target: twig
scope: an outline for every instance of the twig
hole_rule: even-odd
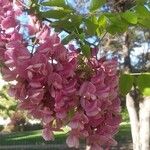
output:
[[[29,10],[31,8],[29,7],[22,2],[21,0],[17,0],[17,2],[18,2],[23,6]]]

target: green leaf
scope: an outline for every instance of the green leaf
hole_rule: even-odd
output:
[[[99,15],[98,22],[98,27],[97,32],[98,36],[100,36],[106,32],[107,22],[107,17],[105,15],[101,15],[100,17]]]
[[[66,17],[69,13],[70,15],[70,11],[66,10],[48,10],[50,11],[41,12],[41,16],[45,18],[49,18],[60,19]]]
[[[81,48],[81,50],[84,56],[86,56],[88,59],[91,55],[91,50],[89,46],[87,45],[82,45]]]
[[[8,110],[9,108],[9,112],[11,110],[15,111],[17,107],[17,104],[15,105],[14,105],[9,106]]]
[[[71,40],[75,39],[76,36],[74,32],[65,37],[62,41],[63,44],[68,44]]]
[[[47,6],[54,7],[52,6],[57,7],[61,7],[61,8],[73,10],[73,8],[66,4],[65,0],[50,0],[47,2],[40,3],[42,4],[40,5]]]
[[[105,15],[101,15],[98,19],[98,23],[100,27],[106,27],[107,21],[107,19]]]
[[[2,105],[0,105],[0,110],[6,110],[6,107]]]
[[[137,15],[138,15],[138,17],[142,18],[149,17],[150,13],[148,9],[143,5],[144,6],[139,5],[141,6],[137,6],[135,10]]]
[[[130,91],[133,85],[134,78],[132,78],[134,77],[128,74],[123,74],[120,76],[119,83],[120,94],[124,96],[128,94]]]
[[[94,11],[98,9],[107,2],[105,1],[107,0],[91,0],[90,7],[90,11]]]
[[[5,94],[2,92],[0,92],[0,96],[1,98],[5,98],[6,100],[10,100],[9,99],[6,94]]]
[[[40,3],[44,6],[53,6],[62,7],[66,6],[65,0],[50,0],[47,2]]]
[[[150,29],[150,13],[148,9],[144,6],[138,6],[137,8],[136,6],[136,10],[135,8],[138,18],[138,24],[143,27],[146,28]]]
[[[121,17],[119,14],[113,13],[115,14],[105,14],[106,18],[107,16],[108,21],[107,28],[106,29],[109,33],[115,35],[113,34],[121,33],[125,32],[127,30],[128,26],[127,22],[123,19]]]
[[[145,28],[150,29],[150,18],[146,18],[144,19],[139,19],[138,22],[140,26]]]
[[[139,5],[143,5],[147,0],[136,0],[136,3]]]
[[[85,24],[87,28],[87,33],[90,35],[94,35],[95,34],[98,27],[98,25],[96,24],[88,18],[88,19],[85,20]]]
[[[145,96],[150,96],[150,73],[148,74],[143,74],[139,76],[137,80],[137,84],[141,93]]]
[[[51,25],[51,26],[55,28],[55,31],[60,32],[63,30],[69,33],[75,32],[77,29],[78,31],[82,29],[78,29],[80,28],[80,25],[82,21],[82,17],[77,15],[72,15],[70,14],[68,15],[64,18],[60,19],[57,21],[52,22]]]
[[[121,15],[123,19],[124,18],[128,23],[134,24],[137,24],[138,19],[136,13],[135,12],[127,11],[125,12]]]

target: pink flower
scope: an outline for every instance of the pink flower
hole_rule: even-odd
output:
[[[97,115],[100,111],[101,110],[98,106],[97,100],[89,100],[85,98],[82,98],[81,101],[81,105],[86,112],[87,116],[93,116]]]
[[[44,26],[41,31],[40,31],[36,34],[36,38],[40,40],[44,40],[50,35],[51,31],[49,27],[45,25]]]
[[[39,110],[41,111],[41,115],[43,123],[48,124],[54,120],[53,113],[54,112],[49,109],[51,108],[45,107],[44,106],[43,110]]]
[[[10,16],[8,17],[7,17],[3,20],[1,24],[3,29],[7,29],[12,27],[16,27],[17,23],[15,18],[11,16]]]
[[[54,133],[49,129],[51,128],[46,127],[45,129],[44,127],[42,134],[43,138],[47,141],[54,140]]]
[[[30,98],[32,103],[37,104],[38,104],[42,101],[44,94],[44,90],[42,89],[30,89],[29,92],[29,98]]]
[[[51,73],[53,74],[49,75],[48,79],[48,83],[49,85],[53,85],[56,89],[62,89],[62,78],[59,74],[55,73]]]
[[[69,135],[67,138],[66,142],[69,147],[71,148],[72,147],[79,148],[79,141],[78,137],[77,137],[74,135]]]
[[[5,53],[6,49],[0,47],[0,61],[5,61]]]
[[[94,145],[91,145],[90,150],[103,150],[103,149],[100,145],[96,144],[92,144]]]
[[[81,86],[80,90],[79,91],[79,95],[85,97],[83,96],[90,97],[96,92],[96,88],[91,82],[85,81]]]
[[[84,113],[80,112],[78,113],[76,113],[74,117],[73,117],[71,121],[68,125],[69,126],[73,129],[78,129],[83,130],[84,128],[84,124],[87,124],[89,120],[88,119],[88,118]]]
[[[117,61],[115,60],[110,60],[103,62],[102,66],[106,72],[109,76],[113,76],[116,75],[117,71]]]
[[[86,139],[88,145],[90,145],[92,150],[100,150],[102,146],[110,146],[111,144],[115,144],[113,137],[117,130],[121,119],[119,114],[120,110],[120,102],[118,94],[118,87],[117,64],[117,60],[106,60],[106,58],[96,59],[97,52],[97,48],[93,49],[91,57],[89,59],[85,59],[73,45],[69,45],[68,49],[62,44],[59,37],[59,33],[52,33],[50,27],[42,22],[35,16],[31,14],[29,15],[30,23],[27,25],[22,25],[17,18],[24,9],[22,4],[18,2],[0,0],[0,25],[3,29],[0,33],[0,60],[3,65],[1,69],[4,79],[8,81],[16,80],[16,84],[10,86],[10,95],[16,98],[19,102],[20,109],[26,110],[34,117],[41,120],[44,129],[42,133],[45,140],[54,140],[54,136],[53,131],[61,131],[62,126],[69,125],[71,129],[70,133],[66,141],[69,147],[79,148],[79,138]],[[28,31],[30,40],[26,41],[20,31],[21,27],[24,27]],[[34,52],[29,52],[29,46],[32,46]]]

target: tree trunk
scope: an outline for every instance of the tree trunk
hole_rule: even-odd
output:
[[[140,147],[139,132],[139,126],[138,115],[135,105],[133,98],[131,97],[129,93],[128,93],[126,97],[126,104],[129,115],[131,126],[132,139],[133,143],[133,149],[136,150],[141,150]]]
[[[139,114],[140,118],[140,138],[141,150],[150,150],[150,144],[149,146],[150,142],[149,144],[150,138],[150,97],[146,97],[142,99],[144,100],[140,102],[140,110]]]

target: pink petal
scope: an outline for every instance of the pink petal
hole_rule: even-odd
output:
[[[79,148],[79,140],[76,136],[72,135],[69,135],[66,141],[66,142],[69,148],[70,147],[71,148],[72,147]]]
[[[45,140],[46,141],[54,140],[54,135],[52,131],[48,128],[44,128],[42,134],[42,136]]]
[[[8,17],[4,19],[1,24],[3,29],[7,29],[13,27],[15,27],[17,24],[16,19],[13,17]]]
[[[94,94],[96,92],[96,88],[91,82],[85,81],[81,86],[79,91],[79,95],[82,96],[86,95],[86,93]]]

